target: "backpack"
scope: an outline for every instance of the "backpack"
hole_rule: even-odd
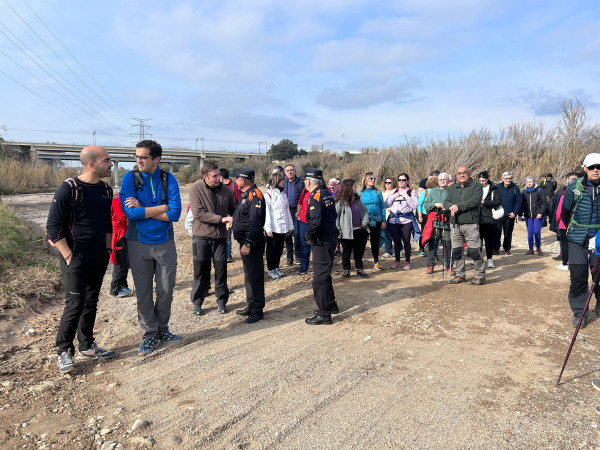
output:
[[[165,171],[161,169],[161,181],[162,189],[161,193],[162,197],[162,204],[167,204],[168,190],[168,178],[169,172]],[[134,177],[134,185],[136,193],[145,183],[140,173],[139,169],[130,170]]]
[[[68,221],[71,223],[71,228],[74,224],[75,216],[75,212],[83,210],[84,201],[83,190],[81,186],[77,182],[76,178],[69,178],[64,181],[70,186],[71,190],[71,199],[70,203],[71,209],[71,216]],[[112,202],[113,196],[113,191],[109,184],[102,180],[101,179],[101,183],[103,183],[109,200],[109,203]]]

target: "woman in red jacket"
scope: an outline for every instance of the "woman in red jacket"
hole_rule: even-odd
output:
[[[110,295],[118,297],[126,297],[132,295],[132,289],[128,288],[127,277],[129,266],[127,244],[124,236],[127,230],[127,218],[122,210],[120,199],[118,195],[113,198],[111,206],[111,216],[113,232],[111,242],[111,247],[110,262],[114,265],[112,275],[112,280],[110,290]]]
[[[297,225],[299,229],[299,239],[301,248],[300,261],[300,268],[298,271],[299,276],[307,273],[309,265],[311,246],[305,241],[304,235],[307,230],[306,212],[307,212],[308,199],[311,193],[304,187],[299,198],[297,209],[297,219],[298,217]],[[305,184],[306,186],[306,179]]]

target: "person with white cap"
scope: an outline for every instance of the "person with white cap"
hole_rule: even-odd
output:
[[[570,284],[568,297],[570,306],[574,316],[573,326],[576,327],[580,317],[584,316],[581,325],[581,329],[600,316],[600,287],[596,284],[594,291],[596,298],[596,304],[593,312],[583,311],[588,291],[589,268],[594,267],[598,259],[594,252],[595,244],[595,238],[600,228],[600,153],[590,153],[585,158],[582,166],[585,171],[584,176],[568,186],[565,192],[561,212],[561,220],[567,227],[567,235],[569,258]]]

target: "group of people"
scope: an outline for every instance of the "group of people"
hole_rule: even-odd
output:
[[[211,286],[211,265],[213,269],[218,313],[228,314],[227,262],[231,261],[231,240],[237,241],[243,265],[247,307],[236,311],[249,325],[263,319],[265,303],[264,257],[266,248],[267,276],[273,280],[286,276],[279,266],[286,245],[286,267],[299,263],[298,274],[307,274],[311,251],[313,268],[312,286],[317,309],[305,322],[312,325],[332,324],[331,315],[339,312],[332,283],[332,268],[336,253],[341,254],[342,278],[350,277],[352,255],[357,276],[369,277],[362,260],[369,240],[374,270],[384,270],[379,258],[380,247],[385,245],[383,257],[394,256],[393,269],[411,270],[411,240],[415,240],[427,258],[426,274],[432,274],[442,246],[442,262],[452,284],[466,282],[465,252],[475,265],[475,276],[468,282],[473,285],[485,284],[486,267],[481,251],[485,244],[488,268],[493,267],[492,256],[499,251],[502,231],[504,254],[511,254],[513,222],[520,216],[526,221],[530,255],[534,245],[541,256],[540,231],[544,219],[550,211],[551,226],[561,243],[561,262],[571,270],[570,304],[577,321],[584,314],[584,326],[600,314],[600,299],[593,315],[583,309],[589,267],[597,262],[592,250],[600,223],[597,189],[600,182],[600,154],[590,154],[583,163],[587,174],[579,179],[575,173],[566,175],[570,184],[556,191],[555,181],[551,192],[538,187],[530,176],[522,193],[513,182],[511,172],[505,172],[499,186],[490,181],[487,172],[480,172],[475,180],[467,166],[459,166],[455,175],[435,171],[413,190],[408,174],[400,173],[395,184],[392,177],[384,177],[381,189],[376,186],[377,176],[368,171],[361,180],[360,191],[352,179],[331,179],[325,186],[322,170],[309,167],[301,178],[292,164],[274,169],[264,194],[256,185],[254,169],[240,166],[232,182],[227,171],[208,161],[201,167],[201,177],[189,187],[189,214],[191,225],[194,271],[191,298],[194,314],[203,315],[202,306]],[[177,267],[173,223],[179,220],[182,209],[178,183],[173,175],[160,169],[161,145],[148,139],[136,144],[137,169],[125,173],[117,200],[127,221],[126,232],[114,236],[111,218],[112,188],[101,179],[109,176],[113,162],[104,147],[88,146],[81,151],[82,175],[64,181],[55,193],[47,223],[48,240],[60,253],[66,300],[56,339],[59,372],[66,373],[75,369],[75,334],[79,343],[78,359],[113,358],[114,352],[97,346],[93,333],[100,287],[113,249],[124,252],[134,280],[139,325],[144,333],[138,355],[147,356],[161,343],[182,339],[168,329]],[[130,289],[115,279],[123,279],[123,272],[113,276],[113,295],[130,295]]]

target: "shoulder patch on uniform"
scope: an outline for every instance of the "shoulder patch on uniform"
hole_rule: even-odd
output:
[[[313,210],[314,208],[314,206],[312,206],[308,209]]]
[[[253,195],[251,191],[249,191],[248,194],[248,200],[251,201],[252,201]]]
[[[254,191],[256,195],[260,200],[261,198],[262,200],[263,196],[260,190],[259,189],[255,189]]]
[[[320,201],[320,190],[318,190],[315,194],[313,198],[316,200],[314,201]]]

